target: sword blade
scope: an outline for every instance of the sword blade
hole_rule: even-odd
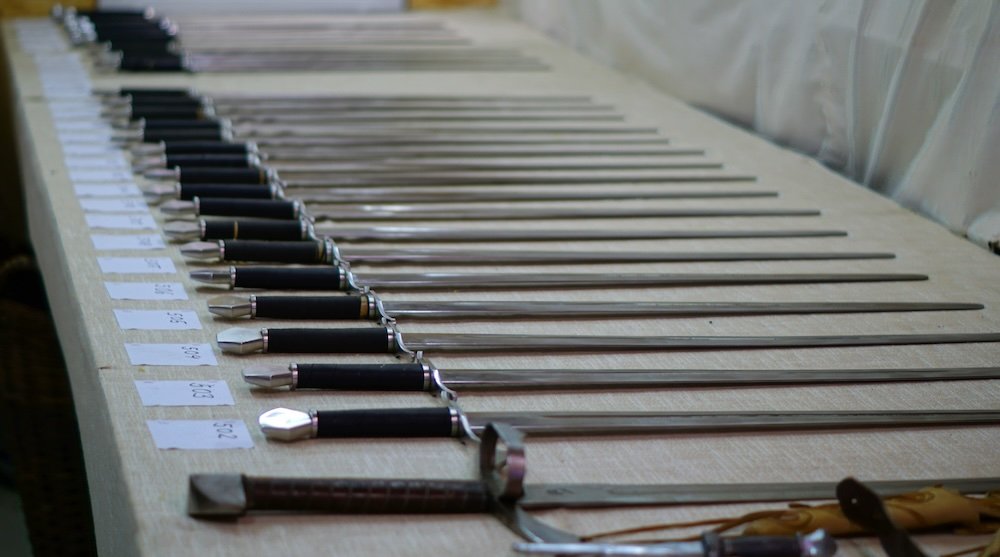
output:
[[[823,237],[845,237],[847,232],[834,230],[625,230],[618,229],[610,230],[594,229],[580,230],[538,229],[500,229],[494,230],[421,227],[382,227],[344,228],[337,226],[320,224],[314,228],[317,234],[328,236],[338,241],[349,242],[378,241],[390,240],[399,241],[493,242],[565,240],[684,239],[766,238]]]
[[[322,206],[329,205],[379,203],[465,203],[507,201],[548,201],[593,200],[662,199],[723,199],[777,197],[779,193],[768,191],[687,191],[631,190],[614,189],[601,191],[582,191],[567,189],[560,191],[520,191],[516,190],[494,191],[466,191],[447,188],[408,190],[383,189],[361,190],[352,189],[324,191],[320,194],[310,193],[312,188],[300,191],[285,189],[286,196],[308,204],[312,213],[323,211]]]
[[[1000,342],[1000,333],[906,334],[797,336],[605,336],[419,333],[418,333],[404,333],[403,338],[407,349],[429,352],[500,352],[517,353],[547,351],[574,352],[705,350],[847,347],[932,344]]]
[[[725,386],[752,386],[849,383],[915,382],[1000,379],[1000,367],[975,367],[969,368],[826,369],[817,370],[803,369],[774,370],[766,369],[720,370],[699,369],[665,370],[575,370],[566,369],[468,370],[452,369],[439,371],[442,383],[455,391],[484,391],[571,389],[632,389]]]
[[[328,125],[332,126],[358,124],[366,126],[382,123],[389,123],[394,125],[412,122],[577,122],[619,122],[625,120],[621,115],[591,110],[574,111],[564,110],[536,110],[532,111],[504,110],[452,111],[448,109],[437,110],[401,109],[390,111],[369,110],[364,108],[356,108],[340,113],[325,111],[276,112],[263,114],[256,112],[222,112],[221,116],[227,117],[235,125],[283,124],[287,125],[305,123],[311,126]]]
[[[620,506],[647,506],[822,500],[835,498],[836,482],[782,482],[771,483],[673,484],[630,485],[624,484],[563,484],[525,485],[525,494],[518,502],[524,509],[535,510],[557,508],[602,508]],[[979,478],[934,478],[910,480],[866,481],[866,485],[883,497],[898,495],[937,485],[963,493],[986,493],[1000,488],[1000,477]]]
[[[315,219],[339,221],[398,220],[532,220],[555,219],[622,218],[698,218],[721,217],[808,217],[820,215],[820,211],[808,209],[718,209],[712,208],[696,209],[620,208],[590,207],[586,208],[567,208],[563,207],[541,208],[500,208],[443,210],[404,205],[394,206],[362,206],[334,209],[312,213]]]
[[[611,162],[607,161],[559,162],[555,161],[539,163],[531,161],[513,161],[477,162],[442,159],[412,159],[389,158],[360,164],[340,163],[285,163],[278,161],[268,165],[282,176],[305,179],[319,178],[331,173],[397,174],[432,171],[439,175],[456,172],[503,171],[521,172],[532,171],[589,171],[699,169],[719,169],[724,166],[721,162],[698,159],[672,159],[666,162]]]
[[[384,300],[381,305],[389,316],[399,318],[458,319],[535,318],[632,317],[655,316],[676,317],[840,313],[938,311],[983,310],[982,304],[964,303],[863,303],[837,302],[819,303],[809,302],[747,303],[704,302],[698,303],[648,302],[530,302],[398,301]]]
[[[926,275],[902,273],[834,273],[788,274],[639,274],[613,273],[554,273],[538,274],[516,273],[406,273],[397,274],[379,273],[354,275],[357,282],[361,285],[376,289],[451,289],[456,288],[479,289],[546,288],[572,289],[577,288],[615,288],[748,285],[912,281],[928,280]]]
[[[604,146],[582,145],[567,143],[561,146],[543,143],[527,147],[516,147],[484,143],[469,145],[442,144],[420,145],[402,142],[385,145],[349,144],[334,148],[317,147],[298,149],[290,149],[279,147],[267,147],[264,159],[268,162],[296,163],[310,161],[381,159],[394,157],[419,159],[432,157],[471,158],[483,159],[516,157],[523,158],[550,157],[649,157],[672,156],[701,156],[705,154],[705,150],[694,148],[657,147],[655,142],[645,148],[640,144],[622,144],[610,143]]]
[[[891,253],[869,252],[639,252],[613,251],[538,251],[414,248],[392,249],[339,247],[340,255],[338,259],[348,261],[354,264],[390,265],[403,264],[544,264],[571,263],[609,264],[622,263],[659,262],[669,263],[686,262],[778,261],[882,259],[890,259],[896,257]]]
[[[366,129],[337,133],[332,132],[301,137],[291,134],[252,138],[257,145],[267,153],[279,148],[287,150],[291,159],[298,152],[306,153],[334,149],[364,149],[406,147],[414,149],[426,147],[508,147],[512,146],[558,148],[565,146],[589,147],[594,145],[638,146],[664,146],[670,144],[668,139],[654,135],[655,131],[646,130],[635,133],[620,133],[615,135],[580,132],[530,133],[525,135],[465,132],[459,135],[435,132],[415,133],[411,132],[399,133],[394,130],[384,131]]]
[[[465,414],[473,431],[478,434],[490,423],[505,423],[528,435],[569,436],[655,434],[691,434],[843,429],[988,425],[1000,425],[1000,411],[978,410],[922,411],[869,411],[826,412],[820,411],[786,412],[737,411],[725,412],[665,412],[661,413],[565,412],[478,412]]]

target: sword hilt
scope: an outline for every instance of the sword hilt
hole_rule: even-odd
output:
[[[346,272],[337,267],[319,266],[321,267],[291,268],[269,267],[235,267],[233,286],[241,288],[257,288],[262,289],[331,291],[344,290],[346,286]]]
[[[378,319],[379,315],[369,312],[369,296],[257,296],[255,300],[255,317],[285,319],[317,319],[340,320]]]
[[[223,260],[228,261],[246,261],[307,264],[329,263],[332,255],[327,248],[327,241],[271,241],[249,240],[221,240]]]
[[[462,432],[457,411],[450,408],[412,408],[406,409],[351,410],[325,411],[315,411],[315,436],[321,438],[448,438],[460,436]]]
[[[363,328],[345,328],[321,329],[305,328],[267,329],[266,351],[270,353],[340,353],[389,354],[396,353],[398,348],[394,331],[390,328],[382,327],[367,327]]]
[[[271,180],[271,173],[264,167],[248,168],[227,168],[176,166],[179,182],[183,184],[206,183],[262,184],[268,184]]]
[[[185,154],[222,154],[241,155],[246,156],[256,152],[250,143],[242,142],[237,143],[217,141],[172,141],[163,143],[163,151],[166,156]]]
[[[181,154],[171,153],[167,153],[164,162],[164,167],[188,166],[230,168],[252,168],[251,159],[247,154],[215,153],[185,153]]]
[[[272,200],[278,195],[279,190],[275,186],[264,184],[179,184],[178,198],[182,200],[190,200],[199,199],[202,204],[216,198],[222,201],[240,201],[248,199],[257,200]],[[243,216],[242,213],[230,215],[224,212],[205,212],[205,209],[200,209],[198,214],[229,216]]]
[[[436,390],[430,369],[419,363],[400,364],[296,364],[297,375],[295,388],[310,389],[321,389],[355,391],[386,391],[431,392]]]
[[[168,141],[225,141],[230,139],[230,132],[226,129],[220,127],[206,128],[184,127],[186,128],[155,129],[151,128],[143,129],[141,137],[143,142],[148,143],[154,143]]]
[[[307,221],[281,220],[209,220],[204,222],[202,240],[235,239],[245,239],[283,241],[297,241],[309,239],[311,235],[311,229]]]
[[[247,217],[288,220],[299,219],[301,212],[301,205],[295,201],[264,199],[227,199],[235,196],[227,194],[227,190],[221,188],[220,195],[207,198],[198,197],[197,201],[198,214],[206,216],[218,216]],[[252,185],[248,186],[229,186],[234,188],[239,187],[269,188],[265,185]]]

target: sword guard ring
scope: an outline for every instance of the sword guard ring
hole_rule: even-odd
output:
[[[526,462],[523,442],[524,434],[508,424],[491,422],[487,424],[481,436],[480,459],[480,474],[491,494],[501,500],[516,500],[523,496],[524,492],[523,482],[526,474]]]

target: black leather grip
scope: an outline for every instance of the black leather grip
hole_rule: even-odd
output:
[[[247,143],[239,143],[220,141],[170,141],[164,143],[164,152],[167,156],[186,154],[225,154],[246,156],[250,152]]]
[[[142,141],[146,142],[177,141],[223,141],[227,139],[225,134],[221,128],[184,128],[180,129],[144,129],[142,132]]]
[[[167,168],[178,166],[215,167],[232,168],[254,168],[249,165],[248,157],[245,153],[239,154],[197,153],[199,154],[167,154],[165,165]]]
[[[149,71],[178,72],[186,70],[181,56],[173,54],[155,56],[131,55],[125,53],[122,57],[118,68],[123,71]],[[106,36],[101,38],[107,40],[114,40],[116,37]]]
[[[268,353],[318,353],[383,354],[395,352],[395,347],[390,347],[390,334],[385,327],[371,327],[369,328],[343,328],[325,329],[303,328],[281,329],[268,329]]]
[[[205,232],[202,239],[209,240],[221,240],[238,239],[284,241],[298,241],[307,239],[308,230],[301,221],[269,220],[210,220],[205,222]]]
[[[141,105],[132,105],[130,113],[131,120],[145,119],[149,122],[159,119],[199,119],[203,117],[203,108],[200,106],[188,107],[190,106],[163,106]]]
[[[797,537],[791,536],[744,536],[740,537],[724,537],[720,539],[722,546],[722,555],[732,555],[742,557],[799,557],[804,553],[801,544]]]
[[[172,110],[177,110],[182,108],[199,109],[204,106],[203,101],[199,98],[188,96],[184,96],[166,97],[158,96],[141,96],[130,98],[130,104],[133,114],[137,111],[145,111],[160,108]]]
[[[198,129],[219,130],[223,127],[219,120],[209,119],[183,119],[166,118],[162,119],[152,119],[144,121],[143,126],[143,130],[158,130],[175,129],[193,130]]]
[[[245,261],[308,264],[322,263],[324,259],[324,243],[316,241],[298,241],[286,242],[251,240],[224,240],[224,261]]]
[[[193,98],[190,89],[176,88],[169,88],[123,87],[119,89],[119,96],[130,96],[134,99],[150,97],[180,97]]]
[[[268,180],[267,172],[261,168],[222,168],[182,166],[177,168],[180,177],[179,182],[183,184],[208,183],[254,184],[266,184]]]
[[[234,287],[245,288],[290,290],[337,291],[342,289],[343,273],[339,268],[322,266],[307,268],[255,267],[237,268]]]
[[[418,392],[432,391],[434,386],[425,381],[425,371],[423,365],[416,363],[408,364],[297,364],[298,372],[297,389],[313,389],[359,391],[395,391]]]
[[[244,477],[243,482],[247,510],[359,514],[431,514],[454,513],[485,513],[489,511],[492,499],[484,483],[477,481],[446,480],[366,479],[305,479],[285,478],[281,479]]]
[[[299,220],[296,202],[281,200],[245,199],[199,198],[199,214],[204,215],[248,217],[288,220],[292,219]]]
[[[256,300],[256,316],[260,318],[337,320],[355,320],[367,318],[367,297],[350,296],[258,296]]]
[[[317,438],[353,438],[364,437],[381,438],[454,437],[451,413],[448,408],[419,408],[413,409],[344,410],[340,411],[317,411]]]
[[[276,194],[276,190],[265,184],[180,184],[179,198],[183,200],[191,200],[198,196],[200,204],[212,200],[216,200],[224,202],[248,199],[253,200],[272,200]],[[243,213],[230,214],[215,212],[207,213],[203,207],[198,214],[224,216],[242,216]]]

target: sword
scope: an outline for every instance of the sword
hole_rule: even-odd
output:
[[[949,333],[796,336],[617,336],[430,333],[409,333],[405,335],[393,326],[321,329],[317,328],[260,329],[231,328],[218,333],[217,342],[222,352],[236,354],[266,353],[379,354],[410,354],[424,352],[492,353],[656,351],[848,347],[961,343],[985,343],[1000,342],[1000,333]]]
[[[937,303],[863,302],[561,302],[539,301],[412,301],[386,300],[370,292],[359,296],[274,296],[260,295],[215,297],[208,301],[208,309],[213,314],[227,319],[256,318],[311,320],[353,320],[392,321],[403,319],[483,320],[521,318],[545,319],[588,318],[681,317],[890,312],[982,310],[982,304],[941,302]]]
[[[220,240],[213,242],[191,242],[180,247],[181,255],[191,259],[206,262],[235,261],[306,264],[368,264],[372,265],[431,264],[493,265],[498,264],[606,264],[652,262],[702,262],[822,260],[893,259],[895,254],[876,252],[677,252],[611,251],[582,250],[578,251],[498,250],[437,248],[389,248],[339,247],[328,239],[323,241],[296,241]]]
[[[302,411],[285,408],[276,408],[262,413],[257,421],[267,439],[285,442],[322,438],[466,438],[477,440],[490,423],[506,423],[524,435],[560,437],[577,436],[668,435],[792,431],[807,431],[975,426],[994,426],[1000,423],[1000,411],[984,410],[947,410],[807,411],[635,412],[465,412],[453,406],[436,408],[394,408],[351,410],[318,410]]]
[[[314,226],[305,219],[292,220],[262,219],[238,220],[211,220],[199,219],[195,221],[169,221],[162,226],[163,233],[173,241],[206,240],[228,240],[237,239],[286,241],[331,239],[335,242],[401,241],[408,242],[510,242],[567,240],[580,241],[594,240],[705,239],[795,238],[808,237],[843,237],[847,235],[845,231],[784,229],[760,230],[725,230],[663,229],[644,230],[602,229],[495,229],[412,227],[397,226],[348,228],[329,225]],[[278,213],[280,217],[298,215],[297,209],[290,213]]]
[[[671,273],[552,273],[539,274],[519,273],[405,273],[391,274],[381,273],[357,275],[346,268],[330,266],[300,268],[290,267],[232,267],[223,270],[209,269],[190,271],[190,278],[195,281],[234,288],[250,288],[288,290],[365,291],[369,289],[400,290],[453,290],[457,288],[485,290],[556,288],[562,289],[753,285],[914,281],[928,280],[926,275],[907,273],[809,273],[802,274],[706,273],[675,274]]]
[[[457,399],[459,392],[486,393],[508,391],[584,390],[622,390],[690,387],[749,387],[783,385],[840,384],[977,380],[1000,379],[1000,367],[856,369],[745,369],[723,370],[695,369],[656,370],[560,369],[440,369],[424,361],[411,363],[391,364],[363,364],[293,363],[287,366],[265,365],[250,366],[241,370],[244,381],[254,386],[269,389],[281,388],[356,391],[428,392],[452,400]]]

